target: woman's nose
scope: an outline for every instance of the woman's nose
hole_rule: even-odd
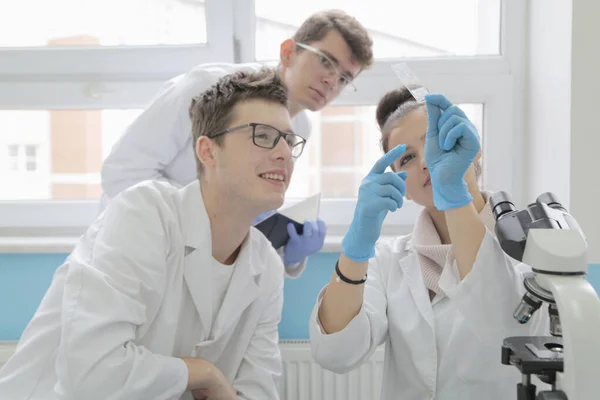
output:
[[[422,156],[421,155],[420,164],[421,169],[425,170],[427,169],[426,160],[425,162],[425,158],[426,157]]]

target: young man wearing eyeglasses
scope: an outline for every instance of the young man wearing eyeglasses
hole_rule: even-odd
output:
[[[239,70],[258,70],[261,64],[203,64],[167,82],[163,90],[129,127],[113,148],[102,169],[102,185],[105,195],[102,204],[106,205],[106,197],[111,198],[123,190],[141,181],[160,178],[183,186],[196,178],[190,121],[188,110],[191,99],[217,81],[220,77]],[[316,111],[321,110],[342,92],[355,90],[353,79],[363,70],[370,67],[373,61],[372,42],[366,29],[354,18],[339,10],[317,12],[306,20],[291,39],[285,40],[280,47],[280,62],[276,70],[288,89],[290,110],[294,131],[305,139],[309,139],[311,128],[305,110]],[[305,221],[304,235],[297,235],[279,250],[283,259],[287,277],[297,277],[302,273],[307,257],[322,249],[326,228],[323,221]],[[265,214],[258,217],[255,224],[264,218]]]
[[[155,180],[140,183],[123,191],[110,202],[106,210],[88,230],[66,261],[57,271],[50,287],[36,313],[24,332],[13,356],[0,371],[0,391],[2,399],[54,400],[59,399],[278,399],[275,377],[283,372],[278,343],[278,325],[282,311],[284,266],[281,259],[266,237],[250,225],[258,214],[281,206],[294,169],[293,157],[301,155],[305,140],[293,133],[286,90],[278,74],[268,67],[255,72],[239,71],[223,78],[193,101],[190,111],[197,163],[197,179],[181,189],[170,183]]]

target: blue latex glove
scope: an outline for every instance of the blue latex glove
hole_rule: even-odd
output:
[[[252,223],[252,226],[256,226],[257,225],[268,218],[273,215],[278,211],[274,210],[271,210],[273,211],[269,211],[259,214]]]
[[[363,180],[360,186],[354,215],[349,230],[342,241],[342,252],[353,261],[364,262],[374,256],[376,242],[380,236],[382,224],[388,212],[393,212],[402,207],[406,191],[405,180],[407,176],[407,172],[385,172],[386,168],[393,164],[406,149],[406,145],[398,145],[378,160],[370,172]]]
[[[476,128],[459,107],[455,106],[445,97],[439,94],[430,94],[425,97],[428,116],[428,124],[424,152],[425,161],[431,177],[434,205],[440,211],[466,206],[473,199],[463,178],[480,150],[480,139]]]
[[[323,246],[326,234],[326,224],[322,219],[308,220],[304,222],[303,230],[303,234],[299,236],[293,223],[288,223],[287,228],[290,237],[284,248],[284,255],[283,260],[285,265],[297,264],[301,262],[307,257],[319,251]]]

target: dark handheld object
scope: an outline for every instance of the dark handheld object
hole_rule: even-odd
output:
[[[289,234],[287,230],[287,226],[289,223],[293,223],[296,229],[296,231],[300,236],[303,232],[303,225],[279,213],[276,213],[258,224],[255,227],[261,231],[273,245],[273,247],[277,249],[285,245],[289,239]]]

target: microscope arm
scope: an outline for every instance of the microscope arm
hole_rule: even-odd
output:
[[[535,279],[541,287],[551,292],[558,310],[563,343],[563,376],[557,380],[558,388],[564,391],[569,400],[586,400],[599,399],[597,390],[600,376],[600,298],[586,279],[587,267],[587,243],[578,231],[570,229],[533,229],[528,232],[527,245],[524,254],[523,261],[535,268]]]
[[[541,274],[536,278],[552,292],[559,311],[563,338],[564,354],[564,373],[557,387],[567,394],[568,399],[585,400],[598,399],[598,383],[600,379],[600,301],[597,294],[585,277],[576,278],[568,276],[563,276]]]
[[[574,217],[570,215],[553,193],[547,192],[541,195],[524,209],[517,211],[508,194],[504,192],[499,192],[490,197],[490,204],[497,221],[495,230],[504,251],[513,257],[532,267],[534,274],[526,277],[524,283],[527,293],[518,305],[513,314],[518,321],[525,324],[533,314],[545,313],[545,310],[538,310],[542,303],[549,303],[550,329],[553,337],[507,337],[503,343],[502,363],[506,365],[512,364],[518,367],[524,375],[524,379],[532,374],[540,375],[553,382],[558,390],[540,392],[539,399],[564,398],[571,400],[587,400],[598,399],[597,387],[600,380],[600,298],[586,279],[588,267],[586,238]],[[530,389],[529,384],[517,385]]]

